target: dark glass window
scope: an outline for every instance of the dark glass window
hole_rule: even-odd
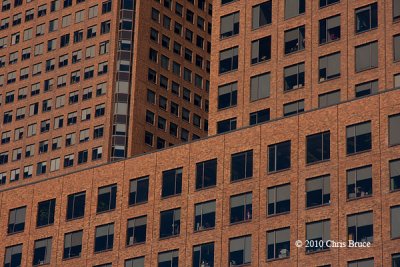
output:
[[[73,219],[80,218],[84,216],[85,208],[85,192],[82,192],[78,193],[72,194],[68,196],[67,211],[67,220]]]
[[[366,167],[354,168],[356,169],[347,170],[347,198],[352,199],[359,198],[371,195],[373,191],[372,190],[372,166],[364,166]]]
[[[303,99],[292,102],[288,103],[287,103],[283,105],[283,116],[285,117],[295,115],[304,112],[304,99]]]
[[[290,212],[290,184],[284,184],[286,185],[281,185],[268,188],[267,192],[268,196],[268,215],[274,215],[283,213]]]
[[[336,15],[328,18],[323,19],[319,21],[319,44],[323,44],[335,41],[340,39],[341,35],[340,19],[340,15]]]
[[[320,8],[340,2],[340,0],[319,0],[319,6]]]
[[[33,264],[34,266],[48,264],[50,263],[52,246],[52,239],[51,237],[49,238],[41,239],[35,241],[34,246]]]
[[[374,81],[370,81],[358,84],[355,87],[355,96],[357,97],[361,97],[365,96],[378,92],[378,80],[372,80]]]
[[[221,51],[220,50],[219,69],[219,73],[222,74],[226,72],[232,71],[237,69],[238,67],[238,48],[237,46]]]
[[[9,246],[11,247],[6,247],[5,252],[4,263],[4,267],[17,267],[21,266],[22,256],[22,244],[18,244],[20,245]]]
[[[267,1],[265,2],[252,7],[252,29],[256,29],[265,25],[271,24],[272,20],[272,1]]]
[[[237,125],[237,121],[236,118],[232,118],[228,119],[217,122],[217,132],[218,134],[228,132],[236,129]]]
[[[252,218],[252,193],[250,192],[248,193],[232,196],[230,198],[230,223],[234,223],[246,221],[250,221]]]
[[[391,228],[391,237],[392,239],[400,237],[400,206],[394,206],[390,208],[391,220],[391,224],[390,222]]]
[[[228,108],[229,107],[236,106],[237,102],[237,82],[233,82],[235,83],[226,84],[218,87],[218,109]]]
[[[305,13],[305,0],[285,0],[285,19],[288,19],[299,15]]]
[[[216,211],[216,201],[214,200],[215,201],[211,201],[195,204],[195,220],[194,231],[199,231],[209,229],[211,229],[215,227]]]
[[[229,241],[229,266],[241,266],[245,264],[251,264],[251,236],[244,236],[240,237],[232,238]]]
[[[101,225],[96,227],[95,240],[95,247],[94,252],[99,252],[113,249],[114,233],[114,223],[110,223],[110,224]]]
[[[364,32],[365,31],[379,27],[378,26],[378,3],[374,3],[369,5],[359,8],[355,10],[355,15],[356,19],[355,24],[355,29],[356,33]]]
[[[400,253],[396,254],[393,254],[392,257],[392,267],[400,267]]]
[[[298,51],[304,50],[305,48],[305,25],[298,27],[285,31],[284,35],[285,47],[285,54],[289,54]]]
[[[290,255],[290,228],[284,228],[280,229],[274,230],[267,232],[267,260],[277,259],[288,258]]]
[[[214,267],[214,243],[205,243],[207,244],[202,244],[194,246],[193,249],[193,263],[192,267]]]
[[[317,177],[315,178],[311,178],[306,180],[306,208],[324,205],[330,203],[330,178],[329,174],[324,176]]]
[[[330,80],[335,78],[340,77],[340,52],[335,52],[337,53],[330,54],[319,58],[319,82],[323,82],[327,80]]]
[[[180,234],[180,216],[181,212],[180,208],[176,208],[178,209],[167,210],[160,213],[160,238],[175,236]]]
[[[174,250],[172,251],[168,251],[159,253],[158,256],[158,267],[178,267],[179,261],[179,252],[178,250]]]
[[[268,153],[269,157],[268,166],[268,170],[269,172],[273,172],[283,170],[290,168],[291,164],[291,141],[286,141],[284,142],[268,146]]]
[[[325,160],[329,160],[330,158],[330,132],[328,131],[326,132],[310,135],[306,137],[307,149],[307,163],[313,163]]]
[[[400,159],[396,159],[396,160],[389,161],[390,175],[390,190],[399,190],[400,188]]]
[[[79,231],[72,232],[70,233],[66,233],[64,236],[64,246],[63,259],[67,259],[81,256],[82,248],[82,239],[83,231],[81,230]]]
[[[313,222],[306,224],[306,240],[311,243],[313,244],[313,246],[309,246],[306,248],[306,252],[309,253],[329,249],[327,242],[327,240],[330,240],[330,220],[325,220],[321,221]]]
[[[348,240],[352,240],[356,242],[373,242],[373,212],[371,211],[369,212],[360,213],[349,215],[347,216],[348,232]]]
[[[229,14],[221,17],[220,20],[220,37],[221,39],[229,37],[235,35],[239,34],[239,26],[240,12],[234,12],[236,13]]]
[[[270,109],[264,109],[254,112],[250,113],[250,125],[253,125],[268,121],[270,120]]]
[[[8,230],[8,234],[18,233],[19,232],[23,232],[25,227],[25,220],[26,210],[26,206],[22,207],[16,208],[10,210],[9,213]]]
[[[389,145],[391,146],[400,144],[400,114],[397,114],[389,116]]]
[[[305,70],[304,63],[297,63],[299,64],[292,65],[284,68],[284,90],[287,91],[300,88],[304,86],[305,80]]]
[[[116,206],[116,202],[117,186],[115,183],[114,185],[112,185],[101,187],[98,190],[97,213],[98,212],[103,212],[107,211],[114,210]]]
[[[129,202],[129,205],[133,205],[147,202],[148,201],[149,183],[149,177],[147,176],[130,180]]]
[[[347,154],[352,154],[363,151],[370,150],[372,146],[371,125],[370,121],[366,122],[365,122],[348,126],[346,127],[347,149]]]
[[[209,187],[214,186],[216,185],[217,173],[217,159],[214,159],[202,162],[196,164],[196,189],[200,189]]]
[[[251,64],[254,64],[269,60],[271,57],[271,36],[267,36],[260,39],[253,41],[252,40],[251,57]]]
[[[242,152],[231,155],[231,181],[235,181],[252,177],[253,175],[253,152],[254,151],[250,150],[248,151]]]
[[[141,216],[143,217],[139,217],[133,218],[128,220],[127,225],[127,236],[126,243],[128,246],[130,245],[147,242],[146,241],[146,234],[147,220],[147,216]]]
[[[162,175],[162,197],[164,197],[176,195],[180,194],[182,190],[182,168],[178,168],[172,170],[164,171]]]
[[[54,222],[55,207],[56,203],[56,199],[50,199],[52,200],[48,200],[41,202],[38,203],[37,223],[37,227],[40,227],[53,224]]]

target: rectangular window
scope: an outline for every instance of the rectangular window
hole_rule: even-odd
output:
[[[319,58],[319,82],[324,82],[322,81],[330,80],[335,78],[340,77],[340,52],[330,54]]]
[[[356,242],[373,242],[373,213],[374,212],[370,211],[368,212],[360,213],[349,215],[347,217],[348,237],[348,240],[352,240]]]
[[[179,262],[179,251],[177,250],[171,250],[173,251],[168,251],[159,253],[158,256],[158,267],[167,267],[172,266],[170,267],[178,266]]]
[[[355,54],[356,52],[355,59],[355,64],[356,72],[360,72],[366,70],[378,67],[378,43],[379,42],[376,41],[358,46],[355,49]]]
[[[373,267],[374,265],[374,260],[373,258],[371,259],[365,259],[359,260],[348,262],[348,266],[346,267]]]
[[[171,196],[178,195],[181,193],[182,189],[182,168],[178,168],[172,170],[164,171],[162,175],[162,197],[166,197]]]
[[[219,52],[219,74],[222,74],[230,71],[237,70],[238,66],[238,47],[237,46]]]
[[[393,115],[389,116],[389,145],[391,146],[400,144],[400,114],[395,114],[397,115]]]
[[[25,227],[25,220],[26,210],[26,206],[22,207],[16,208],[10,210],[9,212],[8,229],[7,233],[10,234],[21,232],[23,232]]]
[[[304,113],[304,99],[300,100],[284,104],[283,107],[283,116],[285,117],[302,113],[303,111]]]
[[[375,3],[359,8],[355,10],[355,29],[356,33],[359,33],[373,29],[378,27],[378,5],[375,1]]]
[[[325,175],[319,177],[307,179],[306,182],[306,207],[308,208],[330,204],[330,175]]]
[[[252,218],[252,193],[250,192],[248,193],[232,196],[230,198],[230,223],[236,223],[246,221],[250,221]]]
[[[316,246],[310,246],[306,248],[306,253],[309,253],[324,250],[328,250],[329,248],[327,242],[330,238],[330,220],[324,220],[322,221],[312,222],[306,224],[306,240],[314,245],[317,244]]]
[[[115,184],[107,186],[101,187],[98,190],[97,211],[98,213],[101,212],[109,211],[114,210],[116,206],[116,203],[117,185]]]
[[[318,107],[321,108],[331,106],[340,103],[340,90],[337,90],[329,92],[322,94],[320,94],[318,98]]]
[[[49,200],[43,201],[38,203],[37,221],[36,225],[37,227],[41,227],[49,225],[52,225],[54,222],[55,207],[56,203],[56,199],[51,199]]]
[[[229,239],[229,262],[230,266],[240,266],[246,264],[251,264],[251,236],[249,235],[250,236],[245,236],[233,238]]]
[[[290,211],[290,184],[284,184],[286,185],[281,185],[268,188],[267,192],[268,196],[268,209],[267,211],[268,215],[274,215],[291,212]]]
[[[127,226],[127,238],[126,242],[127,246],[146,242],[146,234],[147,220],[147,216],[141,216],[143,217],[138,217],[130,219],[128,219]]]
[[[390,222],[391,228],[391,237],[392,239],[400,237],[400,206],[394,206],[390,208],[391,224]]]
[[[164,238],[179,235],[180,231],[180,216],[181,212],[180,208],[176,208],[178,209],[166,210],[168,211],[162,211],[160,214],[160,238]]]
[[[64,234],[64,246],[63,259],[67,259],[79,257],[81,256],[82,248],[82,241],[83,229],[79,231],[72,232]]]
[[[265,122],[270,120],[270,109],[264,109],[254,112],[250,113],[250,120],[249,124],[252,125],[253,125]]]
[[[274,172],[289,169],[291,165],[291,141],[287,141],[276,144],[270,145],[268,147],[268,156],[269,158],[268,163],[268,171],[270,172]]]
[[[4,263],[4,267],[8,267],[21,266],[22,256],[22,244],[18,244],[20,245],[17,245],[6,247],[5,252]]]
[[[207,244],[202,244],[194,246],[193,249],[193,262],[192,267],[211,267],[215,266],[214,263],[214,243],[205,243]]]
[[[145,267],[145,257],[139,257],[137,258],[129,259],[125,260],[125,264],[124,267]],[[100,266],[95,266],[98,267],[111,267],[111,265],[103,266],[104,265]]]
[[[305,0],[285,0],[285,19],[287,19],[292,18],[301,14],[305,13]]]
[[[372,194],[372,166],[366,166],[358,168],[355,169],[347,170],[347,199],[354,199],[369,196]]]
[[[217,173],[217,159],[213,159],[207,161],[201,162],[196,164],[196,189],[201,189],[210,187],[216,185]]]
[[[304,62],[293,65],[284,68],[284,90],[287,91],[300,88],[304,86],[305,80],[305,73],[304,75],[305,69]]]
[[[341,35],[340,19],[340,15],[336,15],[328,18],[323,19],[319,21],[319,44],[323,44],[335,41],[340,39]]]
[[[396,159],[396,160],[389,161],[390,175],[390,189],[391,191],[398,190],[400,189],[400,159]]]
[[[319,7],[322,8],[327,6],[332,5],[336,3],[338,3],[341,1],[339,0],[319,0]]]
[[[221,39],[225,38],[239,34],[239,26],[240,12],[234,12],[236,13],[229,14],[221,17],[220,20],[220,37]]]
[[[330,132],[328,131],[326,132],[310,135],[306,137],[307,151],[307,163],[313,163],[321,161],[329,160],[330,158]]]
[[[34,246],[33,264],[34,266],[39,265],[50,264],[52,245],[52,239],[51,237],[49,238],[41,239],[35,241]]]
[[[256,29],[266,25],[271,24],[272,20],[272,1],[267,1],[265,2],[260,4],[252,7],[252,29]]]
[[[269,73],[265,73],[254,76],[251,77],[250,86],[250,101],[255,101],[261,99],[266,98],[270,96],[270,73],[268,72]]]
[[[68,194],[67,211],[67,220],[78,219],[76,218],[81,218],[84,216],[85,210],[85,197],[86,193],[84,192],[79,192],[81,193],[76,193],[69,195]]]
[[[218,134],[228,132],[236,129],[237,125],[237,122],[236,118],[231,118],[221,121],[217,122],[217,132]]]
[[[231,181],[236,181],[248,178],[251,178],[253,175],[253,150],[249,150],[249,151],[242,152],[234,154],[231,155]]]
[[[394,60],[395,62],[400,61],[400,35],[395,35],[397,36],[393,36],[393,52]]]
[[[288,30],[284,32],[284,40],[285,44],[284,48],[285,50],[285,54],[289,54],[298,51],[304,50],[305,48],[305,25]]]
[[[373,94],[377,92],[378,92],[378,80],[372,80],[374,81],[370,81],[358,84],[355,87],[355,96],[357,97],[361,97]]]
[[[96,252],[100,252],[104,251],[111,250],[113,249],[114,235],[114,223],[110,223],[110,224],[101,225],[96,227],[95,238],[95,246],[94,251]]]
[[[251,64],[256,64],[265,61],[269,60],[271,57],[271,36],[267,36],[260,39],[253,41],[252,40],[251,46],[252,44],[251,51]]]
[[[216,213],[216,201],[214,200],[212,201],[211,201],[200,203],[195,204],[195,219],[194,230],[195,232],[213,228],[215,227]]]
[[[393,19],[394,21],[400,19],[400,1],[398,0],[393,0]]]
[[[371,149],[372,145],[371,126],[371,121],[361,123],[352,125],[346,127],[347,149],[347,155],[352,154],[364,151],[367,151]]]
[[[218,87],[218,109],[222,109],[231,107],[237,105],[237,82],[233,82],[235,83],[231,83],[223,85]]]
[[[277,259],[288,258],[290,255],[290,228],[284,228],[280,229],[274,230],[267,232],[267,260]]]

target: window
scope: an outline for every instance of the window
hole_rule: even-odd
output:
[[[357,97],[361,97],[375,93],[378,91],[378,80],[372,80],[374,81],[363,82],[365,83],[357,84],[355,87],[355,96]]]
[[[304,50],[305,48],[305,27],[304,25],[299,27],[285,31],[284,35],[285,43],[285,54],[289,54],[298,51]]]
[[[330,159],[330,132],[328,131],[326,132],[310,135],[306,137],[307,149],[307,163],[313,163]]]
[[[171,267],[178,266],[179,262],[179,252],[178,250],[174,250],[172,251],[168,251],[159,253],[158,256],[158,267]]]
[[[256,29],[266,25],[271,24],[272,20],[272,1],[267,1],[265,2],[260,4],[252,7],[252,29]]]
[[[271,172],[281,171],[282,170],[289,169],[291,165],[291,141],[286,141],[284,142],[268,146],[268,158],[269,156],[268,165],[268,171]]]
[[[214,266],[214,243],[205,243],[207,244],[202,244],[194,246],[193,249],[193,267],[201,267],[205,266],[212,267]]]
[[[181,214],[180,208],[176,208],[178,209],[166,210],[168,211],[162,211],[160,214],[160,238],[162,238],[179,235],[180,231],[180,212]]]
[[[220,20],[220,37],[221,39],[225,38],[239,34],[239,25],[240,13],[238,12],[234,12],[236,13],[229,14],[225,16],[222,16]]]
[[[370,211],[368,212],[360,213],[349,215],[347,216],[348,238],[349,242],[351,240],[357,242],[373,242],[373,213],[374,212]]]
[[[250,113],[250,125],[253,125],[268,121],[270,120],[270,109],[264,109],[254,112]]]
[[[356,57],[355,63],[356,65],[356,72],[360,72],[366,70],[378,67],[378,42],[376,41],[374,42],[373,42],[358,46],[355,48],[356,52],[355,58]]]
[[[330,177],[329,175],[325,175],[319,177],[307,179],[306,182],[306,206],[307,208],[325,205],[330,203]]]
[[[304,63],[299,63],[294,65],[290,66],[284,68],[284,90],[287,91],[303,87],[305,82],[304,67]]]
[[[396,159],[396,160],[389,161],[390,175],[390,190],[399,190],[400,188],[400,159]]]
[[[340,15],[336,15],[319,21],[319,44],[323,44],[338,40],[339,40],[341,36],[340,19]]]
[[[393,20],[398,20],[400,17],[400,4],[399,0],[393,0]]]
[[[252,194],[251,192],[243,194],[232,196],[230,198],[230,223],[234,223],[246,221],[250,221],[252,218]]]
[[[394,88],[400,88],[400,74],[395,74],[394,77]]]
[[[306,252],[309,253],[329,249],[327,242],[330,238],[330,220],[325,220],[321,221],[313,222],[306,224],[306,240],[315,246],[310,246],[306,248]]]
[[[285,19],[288,19],[299,15],[305,13],[305,0],[285,0]]]
[[[318,107],[321,108],[331,106],[340,103],[340,90],[337,90],[329,92],[322,94],[321,93],[318,97]]]
[[[377,3],[375,3],[359,8],[355,10],[355,18],[356,16],[355,29],[356,33],[359,33],[373,29],[378,27],[378,7]]]
[[[240,266],[244,264],[251,264],[251,236],[241,236],[243,237],[238,237],[229,239],[229,265],[232,266]]]
[[[48,162],[45,161],[37,163],[37,169],[36,174],[38,175],[45,174],[47,170],[47,163]]]
[[[247,151],[234,154],[231,157],[231,181],[235,181],[252,177],[253,175],[253,152],[254,151],[251,150]]]
[[[395,114],[397,115],[393,115],[389,116],[389,145],[396,145],[400,144],[400,114]]]
[[[237,123],[236,118],[232,118],[217,122],[217,132],[218,134],[223,133],[234,130],[236,129],[236,125]]]
[[[333,4],[338,3],[341,1],[339,0],[319,0],[319,7],[322,8]]]
[[[202,162],[196,164],[196,189],[208,188],[209,187],[214,186],[216,185],[217,173],[217,159],[214,159]]]
[[[216,201],[214,200],[212,201],[211,201],[195,204],[195,219],[194,230],[195,232],[213,228],[215,227],[216,211]]]
[[[146,232],[147,220],[147,216],[141,216],[143,217],[139,217],[133,218],[128,220],[127,225],[127,238],[126,242],[127,246],[140,243],[144,243],[146,240]]]
[[[4,263],[4,267],[8,267],[21,266],[22,256],[22,244],[17,245],[11,246],[5,248],[5,254]]]
[[[125,264],[124,267],[144,267],[145,261],[145,257],[140,257],[136,258],[125,260]],[[111,265],[109,266],[100,266],[102,267],[111,267]],[[95,266],[98,267],[100,267],[99,266]]]
[[[7,233],[10,234],[22,232],[24,231],[25,225],[26,206],[22,207],[16,208],[10,210],[9,213],[8,229]]]
[[[267,232],[267,260],[286,258],[290,257],[290,228],[283,228],[281,229],[273,230]]]
[[[238,46],[231,48],[221,51],[220,50],[219,67],[219,74],[222,74],[231,71],[236,70],[238,67]]]
[[[64,246],[63,259],[68,259],[72,258],[79,257],[81,256],[82,248],[82,239],[83,231],[81,230],[79,231],[72,232],[70,233],[66,233],[64,236]]]
[[[39,265],[50,264],[52,245],[52,239],[51,237],[49,238],[41,239],[35,241],[34,246],[33,264],[34,266]]]
[[[114,233],[114,223],[110,223],[110,224],[101,225],[96,227],[95,240],[95,246],[94,250],[95,252],[99,252],[113,249]]]
[[[162,175],[162,197],[164,197],[176,195],[180,194],[182,190],[182,168],[178,168],[172,170],[164,171]]]
[[[76,193],[69,195],[68,194],[67,211],[67,220],[70,220],[80,218],[84,216],[85,210],[85,192],[79,192],[81,193]]]
[[[117,186],[115,183],[114,185],[112,185],[101,187],[98,190],[97,213],[102,212],[114,210],[116,206],[116,202]]]
[[[251,64],[256,64],[265,61],[269,60],[271,57],[271,36],[269,36],[253,41],[252,40],[251,46],[252,44],[251,51]]]
[[[55,207],[56,203],[56,199],[52,199],[44,201],[38,203],[37,221],[36,225],[37,227],[41,227],[53,224],[54,222]]]
[[[321,82],[339,77],[340,77],[340,52],[330,54],[319,58],[319,82]]]
[[[88,150],[82,150],[84,151],[79,151],[78,154],[78,164],[82,164],[87,162],[88,158]]]
[[[347,155],[352,154],[364,151],[370,150],[372,146],[371,125],[371,121],[361,123],[352,125],[346,127],[347,149]]]
[[[374,265],[374,260],[373,258],[371,259],[365,259],[354,261],[348,262],[348,267],[373,267]]]
[[[233,82],[235,83],[226,84],[218,87],[218,109],[228,108],[229,107],[236,106],[237,102],[237,82]]]
[[[250,101],[253,101],[269,97],[270,95],[270,73],[265,73],[251,77],[250,86]]]
[[[390,226],[391,224],[391,237],[392,239],[400,237],[400,206],[394,206],[390,208],[391,221]]]
[[[347,170],[347,199],[354,199],[363,197],[368,196],[372,194],[372,166],[366,166],[358,168],[355,169]]]
[[[290,184],[284,184],[286,185],[281,185],[268,188],[267,192],[268,196],[268,215],[276,215],[278,214],[290,212]]]

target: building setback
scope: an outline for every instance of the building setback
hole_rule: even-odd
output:
[[[400,181],[400,94],[398,89],[280,119],[121,161],[7,189],[1,190],[0,229],[0,255],[4,255],[5,266],[21,260],[21,266],[41,263],[53,266],[203,266],[239,266],[243,263],[254,266],[398,266],[400,257],[400,199],[399,195]],[[326,240],[341,242],[355,241],[372,243],[370,248],[328,248]],[[321,247],[313,249],[296,248],[295,240],[323,241]]]
[[[97,165],[206,136],[207,128],[211,18],[211,1],[124,1],[71,1],[6,1],[1,2],[0,18],[0,183],[4,188],[12,184],[21,184],[30,179],[37,180]]]

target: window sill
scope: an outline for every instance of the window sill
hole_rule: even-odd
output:
[[[223,73],[218,72],[218,76],[220,76],[233,73],[238,71],[238,67],[237,69],[235,69],[223,72]]]
[[[145,241],[141,242],[139,242],[131,244],[126,244],[126,248],[135,247],[136,246],[143,245],[147,242]]]
[[[300,87],[288,89],[287,90],[283,89],[283,92],[284,94],[289,93],[293,91],[297,91],[297,90],[305,88],[305,85],[301,85]]]
[[[129,209],[130,207],[134,207],[146,204],[148,203],[148,201],[144,201],[144,202],[135,203],[129,204],[128,202],[128,204]]]
[[[373,197],[373,193],[369,194],[371,195],[365,195],[365,196],[350,198],[352,199],[347,198],[346,201],[347,202],[356,201],[356,200],[368,198]]]
[[[252,219],[247,219],[249,220],[244,220],[235,222],[231,222],[229,225],[229,226],[233,226],[243,224],[248,223],[252,221]]]
[[[255,63],[251,63],[250,61],[250,66],[252,67],[263,64],[264,63],[270,62],[271,60],[271,56],[270,58],[263,60],[261,60]]]
[[[40,264],[35,264],[37,265],[33,264],[32,266],[41,266],[50,265],[50,263],[44,263]]]
[[[299,17],[304,15],[305,13],[306,12],[302,13],[301,13],[289,18],[285,18],[284,16],[284,21],[286,21]]]
[[[195,192],[200,192],[205,190],[212,189],[218,187],[215,185],[211,185],[211,186],[199,188],[195,188]]]
[[[289,256],[281,258],[277,258],[269,259],[265,260],[268,262],[272,262],[281,260],[290,259],[290,254]]]
[[[390,188],[389,193],[393,193],[400,192],[400,188],[396,189],[391,189]]]
[[[215,227],[208,227],[210,228],[206,228],[198,230],[194,230],[194,233],[200,233],[212,230],[215,230]]]
[[[270,175],[279,173],[287,171],[291,169],[291,167],[288,168],[279,170],[272,171],[268,171],[267,169],[267,174],[269,174]]]
[[[312,166],[317,164],[329,162],[330,161],[330,157],[329,159],[325,159],[309,163],[306,163],[306,167]]]
[[[110,212],[115,211],[115,208],[113,209],[102,211],[98,212],[100,211],[96,211],[96,215],[99,215]]]
[[[374,67],[372,67],[360,70],[359,71],[355,70],[356,75],[357,74],[365,72],[371,70],[378,69],[378,66]]]
[[[49,226],[53,226],[55,224],[53,223],[50,224],[38,226],[36,226],[36,229],[41,229]]]
[[[232,108],[237,107],[237,105],[234,105],[226,107],[222,108],[218,108],[217,110],[219,111],[217,112],[227,110]]]
[[[291,56],[292,55],[300,53],[306,50],[305,49],[304,47],[303,49],[299,50],[292,51],[287,53],[284,52],[284,56],[287,57]]]
[[[270,95],[265,97],[252,100],[250,98],[250,103],[252,103],[266,99],[270,98]]]
[[[109,248],[111,249],[107,249],[99,251],[94,251],[94,254],[104,253],[105,252],[109,252],[113,250],[113,248]]]
[[[272,22],[265,24],[256,28],[251,28],[251,31],[254,31],[265,28],[272,25]]]
[[[17,232],[8,233],[7,231],[7,236],[11,236],[19,234],[24,232],[25,229]]]
[[[178,193],[180,194],[176,194],[167,196],[162,197],[164,196],[161,196],[161,200],[165,200],[171,198],[181,196],[181,193]]]
[[[243,181],[250,180],[254,177],[250,176],[252,177],[247,177],[234,180],[230,179],[232,180],[230,180],[231,184],[240,182]]]
[[[360,151],[352,153],[348,154],[350,153],[346,153],[346,157],[354,156],[370,152],[372,151],[372,149],[368,149],[366,150]]]
[[[267,217],[268,218],[272,218],[277,217],[282,215],[286,215],[290,214],[290,211],[286,211],[284,212],[272,214],[267,214],[266,218]]]
[[[378,27],[374,27],[376,28],[371,28],[363,31],[357,32],[355,29],[355,34],[357,37],[357,35],[373,31],[374,30],[378,29]]]
[[[233,3],[237,2],[240,0],[235,0],[228,3],[222,4],[221,3],[221,7],[226,6]]]
[[[229,39],[231,39],[235,37],[239,36],[240,33],[238,33],[225,37],[221,37],[220,35],[219,40],[219,41],[223,41]]]
[[[323,207],[330,206],[331,202],[323,204],[322,204],[309,207],[306,207],[305,210],[310,210]]]
[[[63,256],[62,261],[67,261],[76,259],[81,257],[81,255],[77,256],[75,256],[67,258],[64,258]]]
[[[325,248],[327,249],[319,249],[321,250],[307,252],[306,250],[305,254],[307,255],[311,255],[319,253],[321,253],[325,252],[330,251],[330,248]]]
[[[389,144],[388,147],[390,148],[400,146],[400,143],[396,144]]]
[[[85,217],[83,216],[74,218],[68,219],[66,219],[66,222],[74,221],[77,220],[82,219]]]
[[[321,81],[321,79],[319,79],[318,84],[322,84],[330,81],[336,80],[341,78],[341,77],[340,73],[339,76],[332,78],[328,78]]]
[[[178,237],[181,235],[179,234],[175,235],[173,235],[165,237],[161,237],[160,236],[159,241],[162,241]]]
[[[322,9],[327,8],[333,6],[337,4],[340,4],[340,1],[330,4],[328,4],[322,7],[319,6],[319,9]]]

